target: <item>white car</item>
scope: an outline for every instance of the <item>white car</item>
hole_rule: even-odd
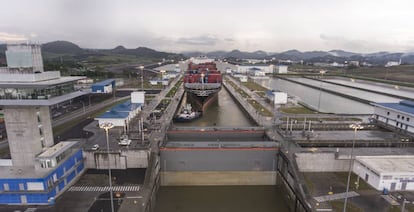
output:
[[[99,145],[97,144],[93,145],[94,146],[90,149],[93,150],[98,150],[99,149]]]
[[[120,140],[121,141],[117,144],[124,146],[127,146],[131,144],[132,140],[131,142],[131,139],[124,139]]]

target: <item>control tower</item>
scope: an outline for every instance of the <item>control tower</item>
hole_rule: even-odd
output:
[[[74,86],[75,82],[86,77],[61,77],[59,71],[44,71],[40,45],[32,44],[21,44],[17,45],[8,45],[6,52],[7,67],[0,68],[0,105],[3,109],[4,117],[11,156],[11,161],[0,167],[0,204],[50,204],[50,199],[61,193],[74,177],[84,170],[82,152],[75,142],[66,141],[55,145],[53,138],[52,123],[49,106],[57,104],[87,94],[87,92],[76,90]]]

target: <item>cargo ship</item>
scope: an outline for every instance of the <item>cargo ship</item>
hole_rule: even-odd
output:
[[[222,77],[220,72],[217,68],[215,62],[206,62],[197,64],[192,62],[188,64],[188,69],[184,76],[184,88],[187,94],[187,98],[192,104],[195,109],[202,112],[215,99],[217,99],[217,93],[221,90],[222,84]]]

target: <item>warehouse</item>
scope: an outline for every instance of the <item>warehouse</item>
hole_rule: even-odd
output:
[[[357,156],[354,163],[353,168],[353,172],[373,187],[378,190],[383,190],[385,189],[390,191],[403,190],[414,190],[414,156],[408,155],[390,155],[386,156]]]
[[[266,96],[269,101],[275,105],[278,104],[287,104],[287,93],[278,91],[269,90],[267,91],[266,92]]]
[[[106,80],[96,83],[91,86],[92,90],[92,93],[112,93],[112,92],[115,88],[115,80],[113,79],[109,79],[107,80]]]

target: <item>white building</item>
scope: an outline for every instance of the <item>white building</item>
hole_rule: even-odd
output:
[[[238,65],[237,68],[237,73],[246,74],[247,74],[253,69],[260,70],[260,71],[265,73],[266,74],[272,74],[274,70],[274,65]]]
[[[288,66],[284,65],[279,65],[277,69],[276,70],[275,69],[276,73],[280,74],[284,74],[287,73],[288,69]]]
[[[264,70],[254,67],[250,69],[249,70],[248,74],[251,76],[258,77],[262,77],[266,76],[266,74]]]
[[[394,129],[411,133],[414,133],[414,102],[406,100],[398,103],[372,103],[375,107],[374,114],[374,119],[379,122],[390,128],[394,128]]]
[[[385,63],[385,67],[397,66],[401,65],[401,59],[398,61],[388,61],[386,65]]]
[[[133,103],[144,104],[145,102],[145,92],[143,91],[135,91],[137,92],[132,92],[131,95],[131,103]]]
[[[287,104],[287,100],[288,98],[287,93],[278,91],[270,91],[270,90],[266,92],[266,96],[270,101],[271,103],[276,104]]]
[[[390,191],[401,190],[414,190],[414,156],[408,155],[396,155],[394,156],[390,155],[388,156],[356,156],[355,161],[353,167],[353,172],[366,182],[373,187],[378,190],[382,190],[386,189]]]
[[[193,63],[197,64],[204,63],[209,63],[214,62],[214,59],[212,59],[205,57],[201,57],[202,56],[198,57],[191,57],[189,60]]]
[[[246,75],[236,74],[234,75],[233,76],[233,77],[237,78],[241,81],[239,82],[247,82],[248,81],[248,77]]]

